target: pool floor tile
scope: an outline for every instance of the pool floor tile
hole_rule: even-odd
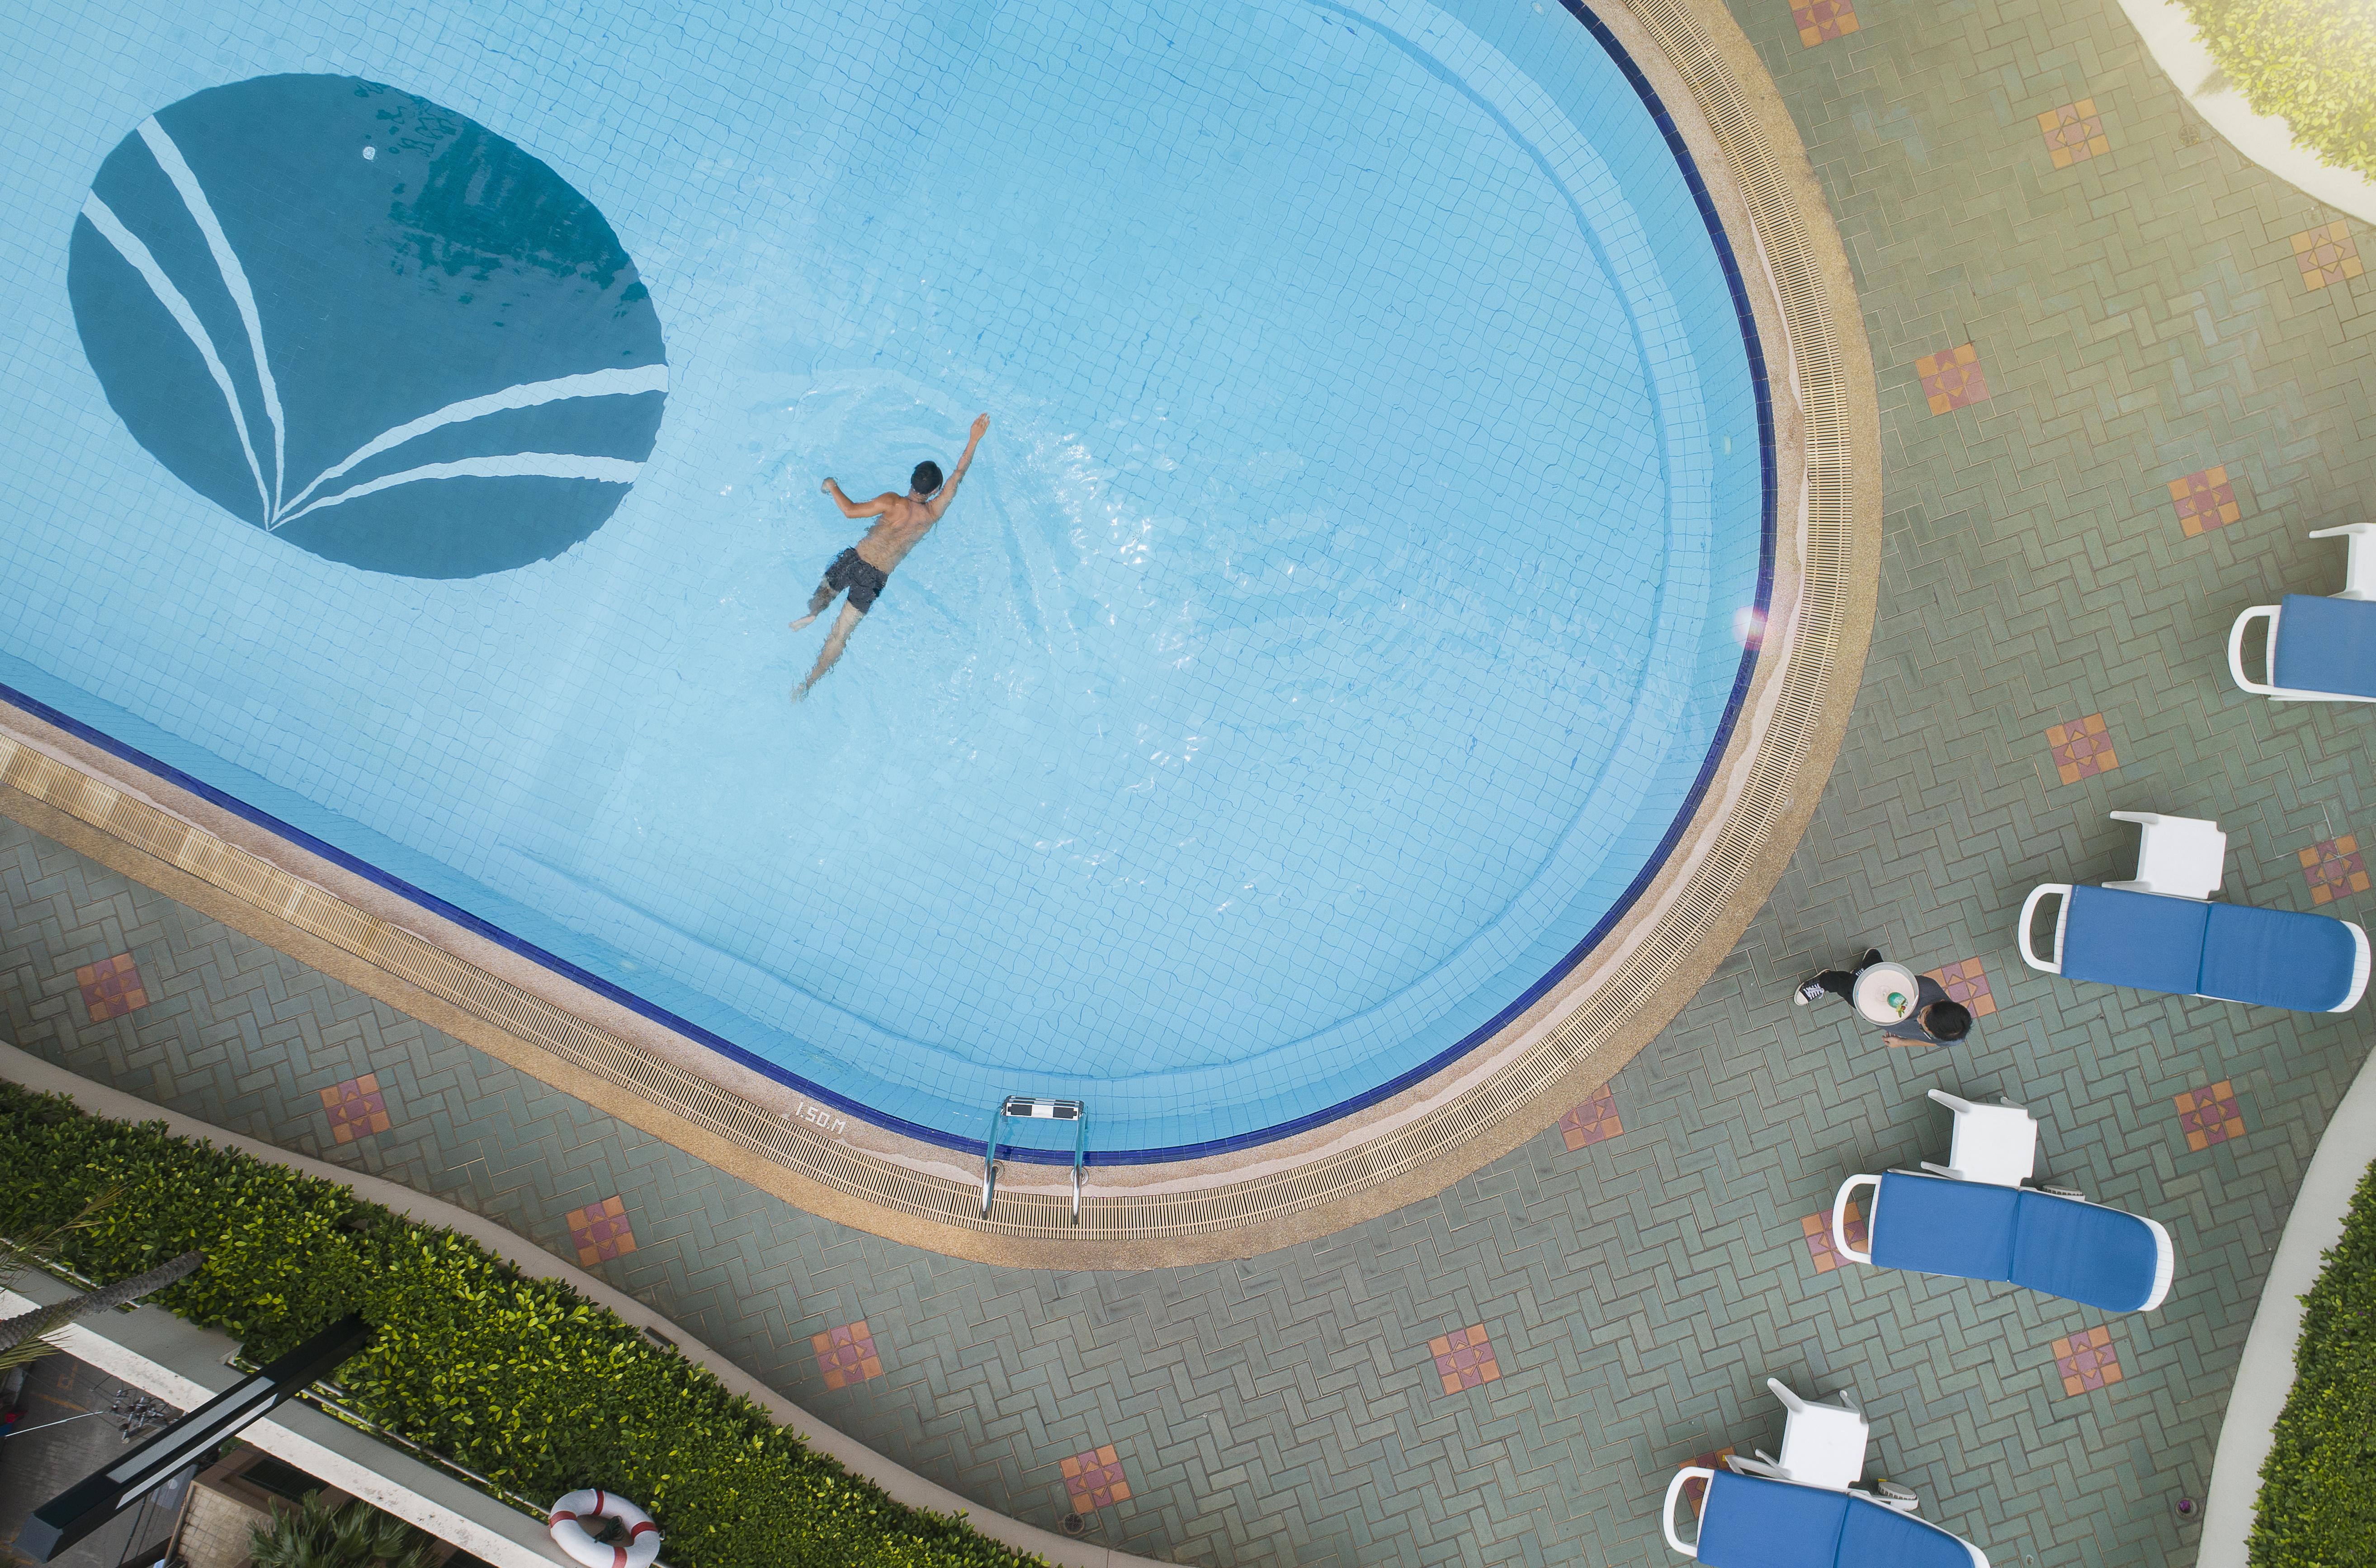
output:
[[[569,1211],[566,1221],[578,1261],[584,1267],[633,1254],[637,1248],[623,1198],[614,1196],[587,1208]]]
[[[376,1073],[368,1073],[318,1091],[336,1142],[342,1145],[362,1138],[389,1131],[393,1121],[386,1106],[386,1098]]]
[[[1624,1130],[1617,1112],[1612,1091],[1604,1085],[1587,1101],[1570,1109],[1562,1115],[1559,1124],[1567,1150],[1574,1151],[1617,1136]]]
[[[2241,508],[2225,465],[2218,465],[2168,482],[2168,488],[2184,536],[2192,537],[2239,521]]]
[[[1802,45],[1810,48],[1859,30],[1859,23],[1851,0],[1807,0],[1792,6],[1792,17],[1798,28]]]
[[[1944,414],[1985,400],[1990,396],[1974,343],[1968,343],[1918,359],[1915,365],[1922,392],[1933,415]]]
[[[2051,1348],[2066,1396],[2075,1396],[2101,1389],[2122,1380],[2124,1375],[2109,1327],[2101,1326],[2077,1335],[2054,1339]]]
[[[2055,169],[2063,169],[2109,151],[2109,144],[2093,99],[2083,99],[2037,115],[2037,120]]]
[[[2305,289],[2317,290],[2361,276],[2363,269],[2346,222],[2338,220],[2291,235],[2290,243]]]
[[[865,1319],[812,1335],[812,1344],[820,1373],[828,1390],[837,1390],[883,1374],[878,1347]]]
[[[102,1022],[148,1006],[149,1000],[131,954],[123,952],[96,963],[78,967],[75,974],[90,1022]]]
[[[1998,1010],[1981,961],[1977,957],[1947,964],[1927,974],[1944,989],[1949,998],[1965,1006],[1975,1020],[1987,1017]]]
[[[2368,891],[2372,884],[2354,834],[2346,834],[2317,843],[2298,852],[2298,857],[2310,888],[2314,905],[2323,905],[2348,894]]]
[[[1431,1339],[1429,1346],[1443,1395],[1462,1392],[1499,1379],[1502,1375],[1485,1327],[1479,1324]]]
[[[2070,724],[2052,725],[2045,734],[2061,781],[2066,784],[2117,769],[2120,765],[2103,713],[2097,713]]]
[[[1084,1514],[1130,1499],[1132,1491],[1114,1445],[1111,1444],[1063,1458],[1061,1467],[1068,1499],[1075,1512]]]
[[[2205,1088],[2190,1091],[2174,1098],[2180,1124],[2191,1151],[2201,1152],[2216,1144],[2241,1138],[2247,1129],[2230,1080],[2222,1080]]]
[[[1805,1244],[1817,1274],[1828,1273],[1850,1261],[1836,1251],[1831,1233],[1831,1214],[1828,1208],[1821,1212],[1801,1217],[1799,1221]],[[1869,1231],[1859,1202],[1850,1201],[1843,1216],[1848,1244],[1857,1250],[1870,1251]]]

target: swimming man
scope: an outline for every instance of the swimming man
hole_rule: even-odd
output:
[[[814,667],[792,695],[797,702],[839,658],[850,633],[884,589],[889,573],[944,513],[965,476],[990,422],[986,412],[972,422],[970,438],[954,471],[944,482],[939,466],[928,460],[915,466],[907,496],[885,492],[865,502],[852,502],[830,477],[821,486],[847,517],[874,516],[878,519],[854,547],[843,550],[832,562],[808,604],[808,615],[789,624],[795,631],[808,626],[846,589],[848,598],[826,639]]]

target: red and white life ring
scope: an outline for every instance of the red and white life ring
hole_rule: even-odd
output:
[[[651,1517],[636,1504],[597,1489],[582,1489],[565,1495],[552,1505],[547,1526],[552,1540],[583,1568],[651,1568],[659,1554],[662,1538]],[[600,1544],[578,1520],[588,1515],[613,1519],[626,1528],[629,1539],[624,1546]]]

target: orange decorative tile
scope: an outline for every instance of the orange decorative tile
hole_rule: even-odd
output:
[[[812,1335],[813,1349],[826,1388],[835,1390],[881,1375],[884,1370],[873,1337],[866,1321],[862,1320]]]
[[[1703,1468],[1717,1470],[1727,1468],[1726,1461],[1738,1451],[1736,1447],[1729,1445],[1713,1452],[1698,1455],[1679,1468]],[[1696,1515],[1704,1498],[1707,1483],[1696,1476],[1685,1483],[1683,1493]]]
[[[1948,964],[1927,974],[1942,987],[1950,999],[1964,1005],[1975,1020],[1989,1016],[1998,1009],[1980,960],[1973,958]]]
[[[392,1124],[376,1074],[366,1074],[318,1091],[329,1121],[336,1143],[342,1144],[389,1130]]]
[[[2118,768],[2119,764],[2103,714],[2096,713],[2073,723],[2052,725],[2045,734],[2061,783],[2069,784]]]
[[[1482,1325],[1477,1325],[1432,1338],[1429,1346],[1444,1395],[1455,1394],[1499,1379],[1501,1375],[1494,1351]]]
[[[1791,8],[1804,47],[1812,47],[1858,30],[1859,24],[1851,0],[1800,0]]]
[[[2099,1326],[2084,1333],[2053,1340],[2052,1350],[2066,1395],[2075,1396],[2105,1387],[2122,1380],[2123,1374],[2108,1326]]]
[[[1804,1242],[1818,1275],[1829,1272],[1850,1261],[1836,1251],[1831,1234],[1831,1213],[1827,1210],[1800,1219]],[[1848,1244],[1860,1251],[1870,1251],[1869,1231],[1859,1204],[1852,1201],[1847,1206],[1843,1216]]]
[[[2190,1151],[2202,1152],[2216,1144],[2240,1138],[2247,1130],[2230,1080],[2223,1080],[2206,1088],[2191,1091],[2175,1097],[2174,1102]]]
[[[2353,833],[2318,843],[2297,853],[2316,905],[2323,905],[2347,894],[2368,891],[2372,884]]]
[[[2345,222],[2337,221],[2295,234],[2290,242],[2306,289],[2316,290],[2362,275],[2363,268]]]
[[[1616,1136],[1623,1131],[1610,1088],[1604,1085],[1591,1099],[1564,1112],[1559,1123],[1568,1150],[1574,1150]]]
[[[615,1196],[583,1209],[570,1211],[567,1218],[571,1242],[582,1267],[629,1255],[636,1250],[636,1244],[626,1216],[623,1199]]]
[[[91,1022],[101,1022],[146,1007],[149,1001],[131,955],[125,953],[78,968],[75,974]]]
[[[2109,152],[2109,145],[2093,99],[2084,99],[2039,114],[2037,119],[2055,168],[2061,169]]]
[[[1942,414],[1986,400],[1990,395],[1974,344],[1969,343],[1919,359],[1915,363],[1922,392],[1933,415]]]
[[[1132,1493],[1115,1448],[1111,1444],[1064,1458],[1061,1463],[1066,1491],[1074,1512],[1083,1514],[1129,1499]]]
[[[2240,506],[2224,464],[2169,482],[2168,488],[2184,534],[2191,538],[2239,520]]]

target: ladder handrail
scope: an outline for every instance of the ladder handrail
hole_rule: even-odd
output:
[[[1086,1106],[1084,1102],[1010,1094],[1004,1097],[993,1113],[989,1138],[986,1144],[980,1217],[987,1220],[993,1198],[998,1149],[1005,1122],[1010,1115],[1030,1119],[1071,1120],[1075,1123],[1075,1141],[1073,1162],[1071,1223],[1079,1225],[1086,1149]]]

